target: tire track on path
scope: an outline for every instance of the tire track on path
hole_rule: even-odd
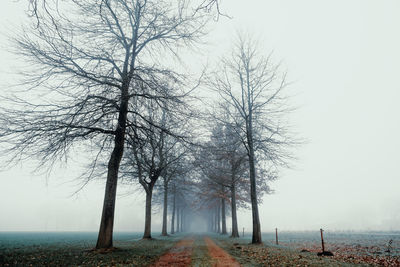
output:
[[[204,240],[207,246],[211,259],[211,266],[216,267],[240,267],[241,265],[229,254],[224,250],[218,246],[208,237],[204,237]]]
[[[153,267],[157,267],[170,266],[183,267],[190,266],[191,264],[191,259],[193,248],[194,239],[192,238],[185,238],[177,243],[177,244],[166,253],[159,258],[155,263],[150,266]]]

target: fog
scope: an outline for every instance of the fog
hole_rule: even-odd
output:
[[[189,232],[196,233],[202,233],[207,232],[207,222],[202,215],[193,215],[189,223],[188,230]]]
[[[333,1],[308,0],[256,1],[228,1],[224,0],[221,7],[232,19],[221,17],[210,35],[207,56],[212,63],[213,57],[228,51],[236,31],[248,31],[256,36],[267,54],[273,50],[273,56],[287,70],[292,97],[291,101],[297,109],[290,118],[296,132],[308,141],[296,150],[297,160],[292,169],[284,171],[279,180],[271,184],[275,192],[264,197],[260,210],[262,231],[272,231],[277,227],[283,230],[315,230],[321,228],[333,230],[400,230],[400,173],[399,169],[400,133],[400,79],[400,35],[400,1],[337,0]],[[85,160],[84,155],[79,154],[67,166],[55,168],[49,176],[32,174],[34,167],[31,162],[25,162],[0,173],[0,231],[98,231],[104,191],[104,180],[91,183],[78,193],[73,194],[78,188],[77,181],[72,181],[79,173],[80,160]],[[6,34],[10,34],[13,28],[20,24],[26,9],[26,1],[5,1],[0,12],[1,35],[0,70],[1,90],[7,90],[7,83],[14,83],[13,67],[22,64],[21,59],[9,53]],[[144,195],[139,193],[125,194],[127,190],[120,187],[116,206],[115,231],[142,231],[144,226]],[[239,210],[239,229],[251,230],[251,212]],[[152,217],[153,231],[161,231],[161,212]],[[205,224],[199,217],[198,224],[192,224],[190,231],[206,231]],[[227,218],[227,228],[230,229],[230,218]]]

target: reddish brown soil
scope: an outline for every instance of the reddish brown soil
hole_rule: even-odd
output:
[[[204,239],[207,245],[209,253],[211,258],[212,264],[213,267],[237,267],[241,266],[236,260],[225,251],[214,243],[210,238],[206,237]]]
[[[183,267],[190,266],[191,262],[191,258],[193,247],[194,240],[192,239],[185,239],[180,241],[177,244],[165,254],[160,257],[157,262],[150,266],[154,267],[169,266]]]

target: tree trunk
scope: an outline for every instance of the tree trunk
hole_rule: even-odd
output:
[[[247,104],[248,112],[248,116],[246,120],[246,133],[248,148],[249,167],[250,173],[250,191],[252,211],[253,230],[252,239],[252,244],[257,244],[262,243],[261,234],[261,229],[259,215],[257,199],[256,184],[255,156],[254,150],[253,133],[253,126],[252,128],[253,120],[253,110],[254,106],[251,97],[251,91],[249,83],[249,80],[247,80],[247,92],[248,96],[247,98],[248,106]],[[247,68],[247,74],[249,71]]]
[[[226,217],[225,204],[225,200],[223,197],[221,200],[221,208],[222,224],[222,234],[225,235],[227,234],[226,225]]]
[[[113,245],[113,228],[115,208],[116,194],[118,175],[118,170],[115,166],[115,154],[113,151],[109,164],[108,171],[103,208],[100,227],[96,247],[96,249],[107,248],[111,248]]]
[[[168,185],[165,179],[164,182],[164,202],[163,215],[162,232],[162,236],[167,236],[167,216],[168,198]]]
[[[232,184],[231,189],[231,204],[232,222],[232,232],[231,237],[235,238],[239,237],[238,226],[237,219],[236,200],[236,191],[235,184]]]
[[[108,165],[107,179],[106,183],[102,214],[98,237],[96,245],[96,249],[107,248],[111,248],[113,245],[113,229],[115,209],[116,196],[118,177],[119,168],[124,149],[127,114],[129,97],[128,96],[128,86],[123,86],[121,97],[121,102],[118,120],[118,124],[115,132],[114,147]]]
[[[180,232],[180,209],[181,208],[177,207],[177,232]]]
[[[208,216],[208,232],[212,232],[212,217],[209,213]]]
[[[184,212],[182,211],[184,211],[182,207],[180,214],[181,212],[180,217],[180,222],[181,220],[180,225],[180,231],[183,232],[184,232],[183,222],[184,216]]]
[[[217,214],[216,212],[217,218],[217,233],[221,233],[221,222],[220,224],[221,220],[220,211],[220,206],[218,202],[217,203]]]
[[[211,231],[214,232],[215,232],[215,212],[213,209],[211,217]]]
[[[217,232],[217,210],[215,206],[214,211],[214,232]]]
[[[212,232],[215,232],[215,210],[213,209],[211,214]]]
[[[253,144],[249,145],[250,151],[249,156],[250,174],[250,178],[251,192],[250,190],[251,196],[252,216],[253,224],[252,244],[257,244],[262,243],[261,235],[261,231],[259,215],[257,199],[256,188],[256,181],[255,164],[254,155]]]
[[[175,217],[176,203],[176,199],[175,184],[174,186],[174,190],[173,205],[172,217],[171,222],[171,234],[174,234],[175,232],[175,224],[174,226],[175,222]]]
[[[145,227],[144,232],[143,239],[151,239],[151,209],[152,193],[153,187],[151,186],[150,185],[148,191],[146,191],[146,198],[145,217]]]

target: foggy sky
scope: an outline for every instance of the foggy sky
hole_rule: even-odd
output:
[[[315,230],[321,228],[336,230],[400,230],[400,177],[399,173],[400,129],[400,19],[400,2],[396,0],[391,1],[341,0],[303,0],[255,1],[224,0],[222,4],[223,11],[234,19],[220,18],[209,38],[211,43],[206,53],[210,58],[228,51],[236,31],[248,31],[260,39],[266,54],[273,50],[273,56],[288,72],[292,102],[299,109],[290,117],[295,131],[309,142],[296,150],[298,160],[293,169],[284,171],[282,177],[271,185],[276,194],[266,196],[260,210],[262,231],[271,231],[276,227],[285,230]],[[18,230],[55,231],[97,231],[99,227],[104,190],[104,182],[94,182],[77,195],[71,196],[77,188],[76,183],[67,182],[78,174],[75,168],[77,162],[71,162],[67,167],[58,169],[47,179],[44,175],[32,176],[33,165],[24,163],[0,174],[0,231]],[[1,36],[0,67],[1,90],[7,90],[5,84],[14,80],[11,67],[21,60],[6,51],[8,44],[4,35],[20,24],[27,1],[3,1],[0,13]],[[144,223],[144,195],[137,194],[119,197],[116,204],[115,231],[142,231]],[[251,229],[251,212],[239,212],[239,228]],[[161,213],[153,218],[153,232],[161,229]],[[230,217],[227,222],[230,229]]]

